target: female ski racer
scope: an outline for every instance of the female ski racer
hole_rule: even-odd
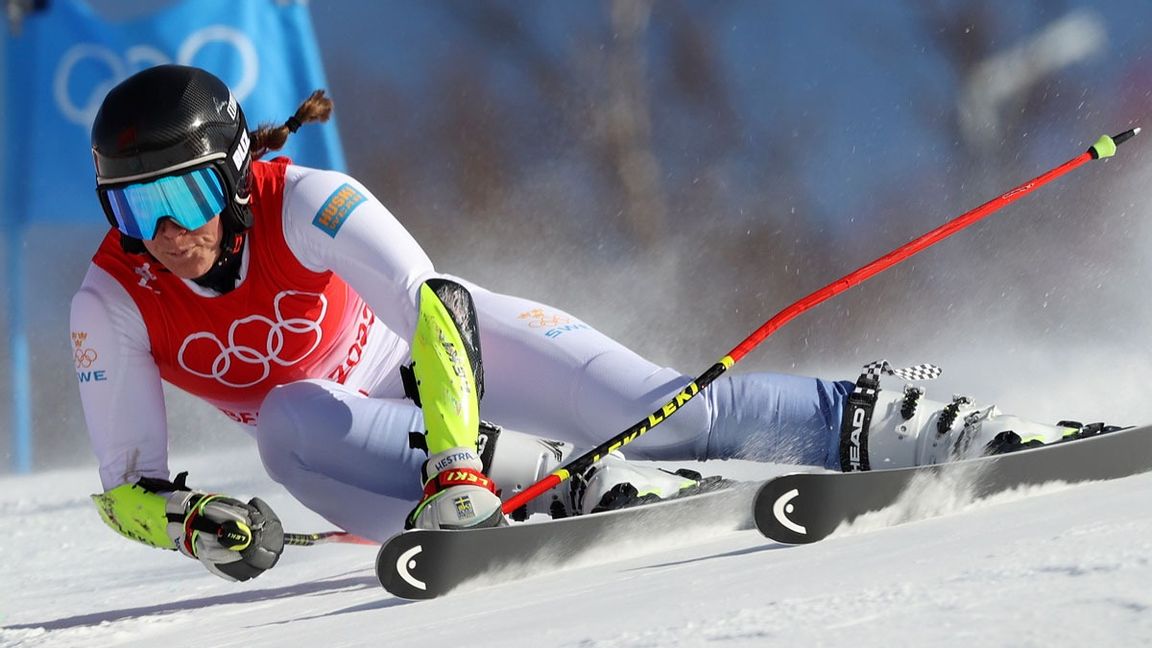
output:
[[[266,503],[195,490],[169,471],[162,380],[200,397],[253,433],[267,473],[303,504],[350,533],[383,540],[401,527],[456,528],[504,524],[500,501],[659,407],[692,380],[680,371],[656,366],[562,309],[495,292],[439,272],[401,224],[361,183],[341,173],[298,166],[283,158],[259,161],[305,122],[327,119],[332,103],[317,90],[284,125],[248,131],[242,109],[223,82],[201,69],[165,64],[139,72],[109,91],[93,123],[92,144],[99,200],[110,226],[72,303],[71,334],[83,408],[105,492],[94,497],[105,523],[127,538],[189,555],[223,578],[247,581],[275,565],[284,546],[280,521]],[[916,465],[1057,440],[1073,429],[1029,423],[959,399],[947,404],[928,401],[919,390],[879,391],[874,370],[858,383],[762,373],[723,376],[649,434],[629,445],[629,457],[656,460],[745,459],[806,464],[849,470]],[[698,472],[670,473],[612,456],[535,500],[518,514],[575,515],[668,497],[702,488]]]

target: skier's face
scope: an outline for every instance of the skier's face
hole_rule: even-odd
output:
[[[185,279],[196,279],[206,274],[213,266],[221,254],[222,219],[218,215],[200,228],[189,230],[182,227],[170,218],[164,218],[158,223],[155,238],[143,241],[145,248],[166,268],[178,277]]]

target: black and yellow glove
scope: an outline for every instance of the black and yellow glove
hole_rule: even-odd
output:
[[[268,505],[257,497],[245,503],[230,497],[189,490],[185,485],[186,473],[181,473],[174,482],[157,479],[143,479],[135,484],[124,484],[105,493],[93,496],[106,523],[122,535],[155,547],[173,549],[198,560],[211,572],[227,580],[244,581],[254,578],[275,565],[285,545],[281,521]]]

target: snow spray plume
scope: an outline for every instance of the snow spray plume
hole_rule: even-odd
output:
[[[773,333],[795,317],[834,296],[911,257],[1053,180],[1066,174],[1092,160],[1114,156],[1117,146],[1139,133],[1140,129],[1136,128],[1112,137],[1102,136],[1086,152],[917,238],[799,300],[775,315],[661,407],[627,429],[570,462],[509,499],[502,506],[507,515],[569,478],[574,473],[581,473],[609,453],[623,447],[646,433],[673,414]]]

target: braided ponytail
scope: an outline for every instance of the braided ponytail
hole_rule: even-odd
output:
[[[251,158],[257,160],[270,151],[282,149],[289,135],[296,132],[302,124],[312,122],[326,122],[332,113],[333,101],[325,95],[325,91],[321,89],[313,92],[299,107],[296,112],[281,125],[262,124],[251,134],[252,140],[252,147]]]

